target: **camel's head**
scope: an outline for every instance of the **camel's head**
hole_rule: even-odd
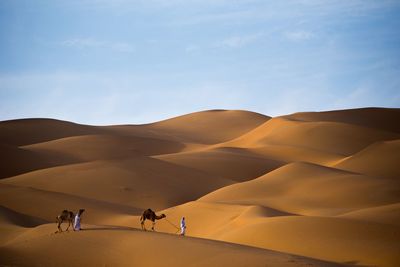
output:
[[[80,209],[79,212],[79,216],[83,214],[82,213],[86,210],[84,209]]]
[[[163,218],[166,218],[166,215],[165,214],[161,214],[162,219]]]

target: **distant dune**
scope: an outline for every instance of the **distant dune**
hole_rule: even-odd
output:
[[[0,171],[0,266],[251,266],[400,266],[400,109],[364,108],[359,109],[318,112],[303,112],[273,118],[253,112],[234,110],[217,110],[198,112],[154,123],[139,125],[92,126],[50,119],[25,119],[0,122],[0,152],[2,164]],[[85,207],[82,232],[56,233],[55,217],[64,209],[76,211]],[[142,231],[139,221],[142,211],[148,207],[165,214],[167,218],[156,221],[156,233]],[[177,236],[179,221],[184,215],[188,225],[186,237]],[[145,225],[149,229],[151,225],[148,220]]]

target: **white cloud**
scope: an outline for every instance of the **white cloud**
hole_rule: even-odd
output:
[[[71,38],[73,39],[68,39],[61,42],[59,43],[63,46],[75,48],[80,49],[86,49],[97,48],[110,49],[119,52],[131,53],[135,51],[134,46],[128,43],[122,42],[118,42],[102,41],[91,38]]]
[[[256,34],[232,36],[216,43],[215,47],[224,47],[239,48],[254,43],[260,39],[262,38],[263,34],[259,33],[256,33]]]
[[[91,38],[73,38],[75,39],[70,39],[62,41],[61,44],[61,45],[69,47],[73,47],[81,49],[87,48],[100,47],[105,45],[105,42],[101,42],[93,39]]]
[[[315,34],[309,31],[299,30],[300,31],[296,31],[286,32],[284,33],[285,37],[290,40],[293,41],[297,42],[298,41],[304,41],[309,40],[315,37]]]

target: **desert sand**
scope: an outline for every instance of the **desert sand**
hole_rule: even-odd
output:
[[[369,266],[400,267],[400,109],[374,108],[359,109],[318,112],[303,112],[273,118],[249,111],[229,110],[203,111],[144,125],[90,126],[52,119],[20,119],[0,122],[0,149],[1,153],[0,188],[0,266]],[[57,233],[56,216],[66,209],[76,212],[84,207],[82,231]],[[156,221],[155,231],[142,231],[139,219],[146,208],[152,208],[158,214],[165,214],[167,218]],[[179,235],[177,227],[182,216],[186,217],[187,229],[185,237]],[[145,227],[150,230],[152,224],[146,220]],[[67,222],[61,227],[66,230]]]

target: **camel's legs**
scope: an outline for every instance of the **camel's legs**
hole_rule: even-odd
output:
[[[155,231],[154,226],[155,228],[155,221],[153,221],[152,224],[152,230]]]
[[[141,224],[142,230],[146,231],[147,230],[144,223],[145,221],[146,220],[141,220]]]
[[[59,232],[62,232],[61,225],[62,219],[61,221],[58,217],[57,220],[58,226],[57,226],[59,230]]]
[[[70,226],[71,222],[69,219],[68,222],[69,223],[67,228],[66,230],[67,232]]]

